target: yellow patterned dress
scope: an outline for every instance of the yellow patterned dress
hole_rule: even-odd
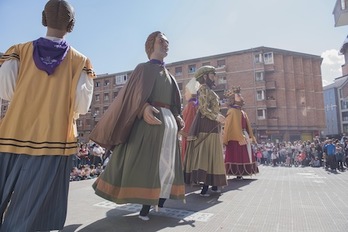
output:
[[[198,110],[190,131],[191,136],[194,140],[189,141],[185,157],[184,168],[185,184],[201,184],[215,186],[223,186],[227,185],[223,156],[222,143],[220,134],[221,130],[219,122],[216,121],[218,115],[220,111],[219,102],[219,98],[216,93],[205,85],[201,85],[198,91]]]

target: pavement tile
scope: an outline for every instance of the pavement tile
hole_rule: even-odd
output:
[[[186,204],[180,201],[167,200],[162,213],[150,212],[150,220],[145,222],[137,218],[140,206],[135,204],[119,205],[107,201],[95,195],[91,186],[94,180],[88,180],[70,183],[68,214],[63,232],[86,231],[106,231],[135,232],[140,231],[144,232],[163,231],[183,232],[188,231],[211,232],[229,232],[233,231],[240,232],[270,232],[274,231],[281,232],[348,232],[348,171],[333,173],[322,168],[303,167],[274,167],[259,165],[260,173],[240,181],[231,176],[228,181],[228,185],[222,189],[222,194],[213,194],[209,197],[204,198],[199,195],[199,186],[186,186]]]

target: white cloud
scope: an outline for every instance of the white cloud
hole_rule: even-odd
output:
[[[323,61],[321,66],[322,74],[322,78],[323,86],[330,84],[334,81],[335,78],[342,76],[342,71],[341,67],[344,63],[344,56],[339,54],[339,51],[335,49],[325,50],[321,55],[323,59]]]

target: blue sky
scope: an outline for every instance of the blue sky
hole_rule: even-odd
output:
[[[334,78],[341,76],[341,66],[343,62],[343,55],[338,56],[338,51],[348,33],[347,26],[334,27],[334,17],[332,13],[336,0],[163,0],[129,0],[125,1],[109,0],[70,0],[76,11],[76,24],[73,32],[66,37],[67,41],[74,47],[90,58],[97,74],[114,73],[132,70],[139,63],[147,60],[144,48],[144,43],[149,33],[158,30],[163,31],[170,41],[169,54],[166,59],[167,63],[183,60],[265,46],[322,56],[324,58],[322,66],[323,85],[331,83]],[[0,14],[2,18],[2,24],[0,36],[0,51],[4,52],[13,44],[29,41],[45,35],[46,28],[41,25],[41,13],[46,2],[45,0],[26,1],[20,0],[0,0]]]

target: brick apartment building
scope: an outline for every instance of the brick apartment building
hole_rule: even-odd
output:
[[[224,90],[235,86],[240,86],[246,103],[244,108],[248,115],[258,140],[263,141],[269,140],[280,141],[309,140],[318,135],[325,129],[325,118],[321,72],[321,66],[322,58],[319,56],[290,51],[267,47],[259,47],[246,50],[175,62],[166,65],[167,69],[174,75],[178,82],[181,90],[193,76],[197,68],[203,65],[212,65],[217,67],[219,82],[215,90],[222,99]],[[130,75],[132,71],[126,71],[121,73],[99,75],[95,80],[95,86],[94,95],[90,112],[78,121],[78,129],[81,141],[88,141],[88,136],[90,131],[111,103]],[[221,110],[226,113],[226,108]]]
[[[175,62],[166,65],[169,71],[174,75],[178,82],[181,90],[193,76],[197,68],[203,65],[217,66],[219,81],[215,90],[223,101],[223,90],[236,86],[240,86],[246,103],[244,109],[247,113],[259,142],[268,140],[279,141],[309,140],[318,135],[325,129],[325,118],[321,72],[321,66],[322,58],[319,56],[290,51],[267,47],[259,47],[246,50]],[[94,82],[94,93],[90,113],[81,116],[77,122],[80,142],[88,142],[88,137],[91,130],[111,103],[127,80],[132,71],[127,71],[119,73],[98,75]],[[8,105],[4,101],[0,112],[4,115]],[[224,114],[226,109],[221,108]]]

